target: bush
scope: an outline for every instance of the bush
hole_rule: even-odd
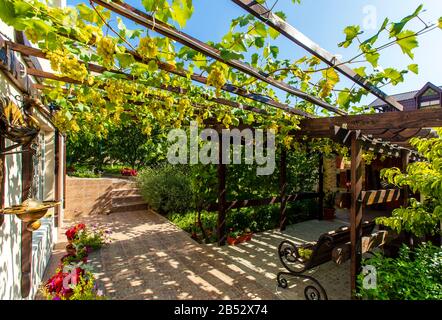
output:
[[[274,229],[279,227],[280,213],[280,205],[275,205],[237,209],[228,211],[226,218],[226,226],[227,230],[234,229],[237,233],[248,229],[253,232],[261,232]],[[295,223],[307,220],[311,217],[311,211],[318,206],[314,200],[304,200],[288,205],[287,212],[289,223]],[[200,239],[202,237],[200,228],[197,224],[197,212],[193,211],[184,214],[180,213],[169,214],[168,219],[180,228],[186,232],[198,234]],[[218,213],[202,211],[201,220],[203,227],[206,231],[210,242],[216,242],[216,232]]]
[[[71,174],[70,172],[70,176],[81,178],[100,178],[101,176],[101,175],[97,173],[92,169],[90,169],[86,167],[78,166],[80,167],[75,167],[75,169]]]
[[[373,258],[364,261],[364,265],[371,265],[376,268],[377,280],[377,289],[364,289],[362,285],[363,281],[364,275],[359,275],[358,280],[358,285],[360,289],[359,296],[365,299],[384,300],[431,300],[442,299],[442,248],[427,244],[423,244],[413,252],[407,247],[403,246],[400,251],[399,257],[394,259],[385,257],[379,253]]]
[[[184,213],[194,208],[193,199],[193,194],[191,188],[190,180],[183,169],[178,166],[167,165],[163,165],[153,168],[149,168],[142,171],[138,174],[137,181],[141,193],[143,197],[152,208],[162,214],[171,213]]]

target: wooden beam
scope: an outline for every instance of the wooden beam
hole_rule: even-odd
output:
[[[442,127],[442,108],[435,108],[431,109],[422,109],[409,111],[380,113],[373,114],[355,115],[309,119],[302,119],[300,125],[301,129],[301,133],[308,135],[323,132],[329,132],[335,126],[343,127],[349,130],[361,130],[361,134],[366,130],[375,130],[421,128]]]
[[[238,200],[226,202],[226,211],[235,209],[260,206],[273,205],[281,203],[281,196],[276,196],[274,197],[259,199]],[[285,200],[287,202],[295,202],[300,200],[311,199],[319,198],[319,193],[313,192],[303,192],[295,194],[286,195]],[[213,203],[209,205],[203,209],[210,212],[217,211],[219,207],[218,203]]]
[[[291,25],[283,20],[275,14],[254,0],[232,0],[232,1],[257,18],[280,33],[293,42],[321,60],[329,66],[333,68],[377,97],[393,108],[402,111],[403,107],[396,99],[388,95],[374,85],[367,79],[359,75],[349,66],[341,61],[334,55],[324,49],[314,42]]]
[[[354,299],[357,288],[357,278],[360,272],[362,255],[361,250],[362,226],[363,209],[362,204],[359,200],[361,198],[362,190],[362,148],[356,136],[356,132],[353,132],[351,138],[351,199],[350,222],[351,259],[351,295]]]
[[[282,81],[274,79],[270,75],[243,62],[235,59],[227,60],[223,58],[219,50],[201,41],[158,20],[156,20],[150,15],[118,0],[107,2],[100,0],[91,0],[99,5],[131,20],[136,23],[174,40],[194,50],[225,64],[259,80],[267,83],[286,92],[337,114],[344,115],[346,112],[314,96],[304,92]]]
[[[226,219],[226,180],[227,169],[226,164],[222,164],[222,139],[221,134],[219,135],[218,152],[219,157],[218,160],[219,164],[217,165],[218,179],[218,216],[217,227],[218,245],[223,247],[226,243],[227,236]]]
[[[25,93],[29,93],[29,86],[31,82],[28,76],[22,77],[21,72],[21,63],[6,43],[0,34],[0,69],[4,74],[20,92]]]
[[[383,204],[392,202],[397,201],[400,199],[401,194],[401,190],[399,189],[387,189],[385,190],[372,190],[362,191],[362,194],[361,199],[362,205],[368,206],[378,204]]]
[[[282,144],[281,148],[280,163],[280,175],[279,179],[280,187],[280,196],[281,200],[280,205],[280,221],[279,225],[280,231],[284,231],[286,227],[287,217],[287,199],[286,195],[287,191],[287,152],[284,146]]]

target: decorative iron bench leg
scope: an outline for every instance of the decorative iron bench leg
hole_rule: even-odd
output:
[[[302,279],[307,279],[313,282],[314,285],[309,285],[305,287],[304,291],[304,295],[307,300],[328,300],[326,292],[323,286],[319,282],[319,281],[314,278],[310,276],[288,272],[279,272],[277,275],[278,286],[284,289],[288,287],[288,282],[286,278],[288,276],[294,277]]]

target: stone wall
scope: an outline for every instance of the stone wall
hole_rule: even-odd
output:
[[[76,217],[100,214],[107,214],[111,207],[112,201],[111,194],[112,190],[129,188],[133,187],[133,182],[124,179],[102,178],[97,179],[83,178],[67,177],[66,192],[66,205],[64,215],[65,219],[71,219]]]
[[[324,169],[324,192],[336,191],[337,179],[336,174],[337,176],[336,162],[335,157],[324,157],[323,161]]]

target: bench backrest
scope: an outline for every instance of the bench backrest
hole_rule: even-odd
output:
[[[332,252],[335,247],[346,243],[350,242],[350,227],[342,227],[338,229],[324,234],[319,237],[318,241],[313,250],[311,258],[307,263],[306,268],[307,269],[320,265],[331,260],[332,258]],[[362,225],[362,233],[364,237],[371,234],[375,226],[375,222],[374,221],[370,222],[364,222]]]

